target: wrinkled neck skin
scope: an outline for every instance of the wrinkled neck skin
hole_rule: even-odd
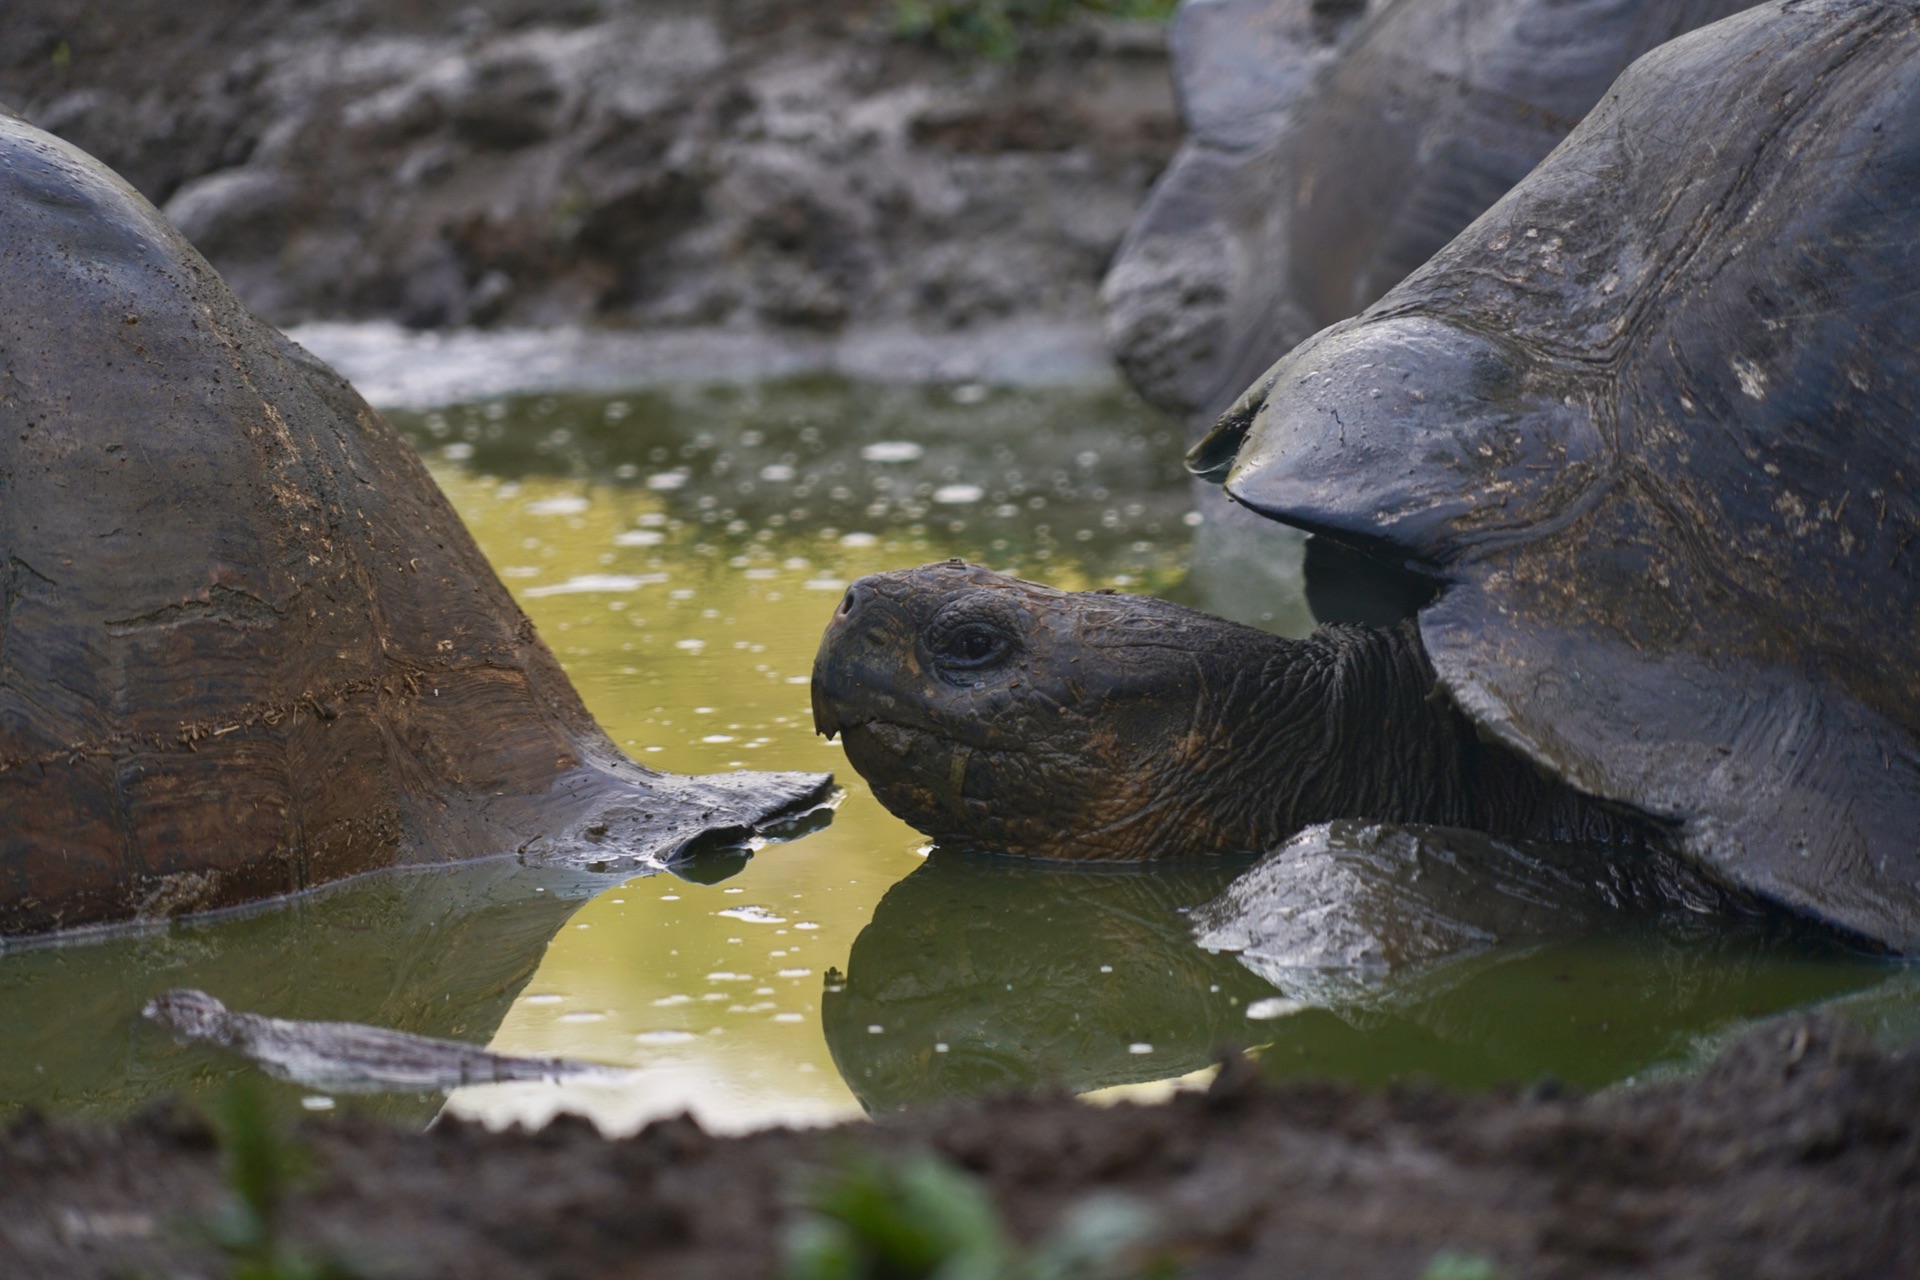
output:
[[[1261,679],[1231,722],[1244,726],[1245,773],[1236,780],[1243,789],[1255,779],[1287,779],[1269,793],[1271,819],[1286,835],[1312,824],[1343,818],[1467,827],[1503,838],[1640,844],[1647,825],[1542,776],[1530,763],[1500,745],[1484,740],[1439,686],[1412,620],[1389,627],[1326,626],[1298,642],[1277,638]]]
[[[1551,781],[1506,749],[1483,741],[1441,691],[1411,621],[1391,628],[1326,627],[1304,640],[1288,640],[1162,601],[1105,593],[1063,593],[966,565],[948,564],[873,576],[853,585],[823,642],[812,680],[817,728],[842,737],[848,758],[891,812],[941,842],[1038,857],[1113,860],[1265,852],[1312,823],[1344,818],[1465,826],[1508,838],[1638,843],[1643,826]]]

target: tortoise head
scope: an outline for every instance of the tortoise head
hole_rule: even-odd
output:
[[[1234,848],[1239,841],[1216,827],[1215,787],[1230,780],[1237,715],[1223,693],[1253,685],[1277,638],[1162,601],[1103,592],[1062,592],[954,561],[865,577],[849,588],[824,636],[811,679],[816,730],[841,736],[849,761],[893,814],[944,843],[1036,856],[1088,859],[1136,859]]]

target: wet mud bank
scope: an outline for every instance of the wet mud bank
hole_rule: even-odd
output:
[[[0,31],[0,102],[106,162],[164,210],[259,315],[280,326],[315,319],[387,319],[413,326],[597,324],[814,337],[875,324],[953,334],[1013,320],[1070,322],[1097,334],[1097,282],[1180,133],[1160,25],[1087,20],[1039,33],[1014,61],[958,57],[891,35],[889,0],[830,7],[779,0],[681,0],[675,3],[416,0],[400,4],[232,0],[196,5],[63,0],[9,7]]]
[[[778,1273],[777,1244],[793,1212],[795,1180],[864,1152],[890,1157],[930,1151],[982,1180],[1016,1237],[1038,1238],[1093,1192],[1121,1192],[1149,1205],[1162,1225],[1157,1251],[1188,1276],[1419,1276],[1442,1251],[1485,1261],[1509,1276],[1904,1276],[1920,1269],[1920,1048],[1888,1053],[1842,1022],[1800,1017],[1773,1022],[1732,1046],[1700,1078],[1574,1099],[1540,1087],[1524,1095],[1464,1097],[1417,1088],[1375,1095],[1335,1085],[1263,1085],[1245,1060],[1230,1062],[1207,1093],[1182,1095],[1166,1106],[1094,1108],[1058,1096],[908,1113],[868,1126],[714,1139],[683,1118],[654,1124],[627,1141],[605,1141],[580,1121],[500,1135],[449,1120],[422,1136],[360,1120],[309,1124],[299,1134],[311,1170],[284,1205],[284,1231],[302,1248],[377,1276],[765,1276]],[[164,1108],[108,1130],[24,1116],[0,1133],[0,1260],[11,1275],[211,1274],[226,1265],[182,1226],[216,1212],[227,1197],[215,1132],[195,1114]]]

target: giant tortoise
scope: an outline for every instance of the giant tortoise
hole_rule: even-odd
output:
[[[1438,585],[1418,618],[1388,628],[1336,627],[1290,642],[1153,600],[1053,592],[965,566],[933,566],[856,582],[829,631],[816,669],[816,716],[894,811],[937,836],[1056,856],[1119,857],[1266,847],[1302,824],[1349,817],[1468,825],[1499,834],[1673,850],[1720,882],[1897,951],[1920,949],[1920,490],[1919,239],[1907,225],[1920,209],[1920,8],[1905,0],[1794,0],[1762,6],[1665,45],[1635,63],[1555,154],[1424,267],[1358,317],[1325,330],[1274,365],[1189,458],[1254,511],[1408,564]]]
[[[1320,328],[1357,314],[1430,257],[1523,177],[1564,138],[1633,59],[1672,38],[1749,7],[1753,0],[1255,0],[1185,0],[1172,20],[1170,44],[1187,139],[1136,219],[1102,287],[1109,342],[1123,370],[1148,399],[1182,413],[1217,414],[1273,360]]]
[[[830,780],[809,774],[673,777],[636,766],[606,739],[408,446],[335,373],[246,311],[201,257],[126,183],[77,149],[0,112],[0,826],[0,938],[235,905],[386,867],[510,853],[656,865],[703,834],[745,831],[818,800]]]

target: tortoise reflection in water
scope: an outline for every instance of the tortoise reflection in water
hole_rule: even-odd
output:
[[[1076,1092],[1176,1078],[1211,1066],[1221,1045],[1260,1046],[1265,1071],[1384,1083],[1413,1073],[1463,1088],[1544,1077],[1595,1088],[1689,1054],[1743,1020],[1848,994],[1910,1001],[1906,975],[1866,956],[1844,956],[1780,914],[1699,915],[1644,875],[1618,875],[1610,895],[1581,880],[1585,853],[1564,845],[1522,854],[1464,832],[1333,824],[1318,855],[1281,854],[1250,868],[1238,858],[1089,866],[938,850],[886,893],[851,947],[843,982],[829,981],[821,1003],[822,1026],[837,1069],[869,1112],[1024,1088],[1066,1087]],[[1303,858],[1350,881],[1341,893],[1362,900],[1356,920],[1397,951],[1377,957],[1399,965],[1390,973],[1307,972],[1297,951],[1275,951],[1267,902],[1278,880],[1298,880]],[[1498,932],[1503,943],[1464,958],[1435,922],[1440,913]],[[1407,872],[1441,883],[1409,900]],[[1411,928],[1404,909],[1415,901],[1428,912]],[[1649,858],[1662,879],[1686,876]]]
[[[0,642],[0,937],[174,914],[267,898],[379,868],[516,852],[654,866],[705,833],[746,831],[818,800],[830,781],[816,773],[679,778],[638,767],[606,739],[408,446],[334,373],[246,311],[206,263],[127,183],[67,144],[0,113]]]
[[[891,809],[938,837],[1054,856],[1121,857],[1271,847],[1303,824],[1346,818],[1465,824],[1502,835],[1670,848],[1714,879],[1898,951],[1920,949],[1920,605],[1916,350],[1901,336],[1920,332],[1920,241],[1889,224],[1920,199],[1920,17],[1909,5],[1823,0],[1758,8],[1661,47],[1634,65],[1560,150],[1434,259],[1361,316],[1320,333],[1274,366],[1195,451],[1190,463],[1251,509],[1425,572],[1438,592],[1413,621],[1284,641],[1152,600],[1052,592],[964,566],[935,566],[855,583],[827,635],[816,669],[816,715]]]

